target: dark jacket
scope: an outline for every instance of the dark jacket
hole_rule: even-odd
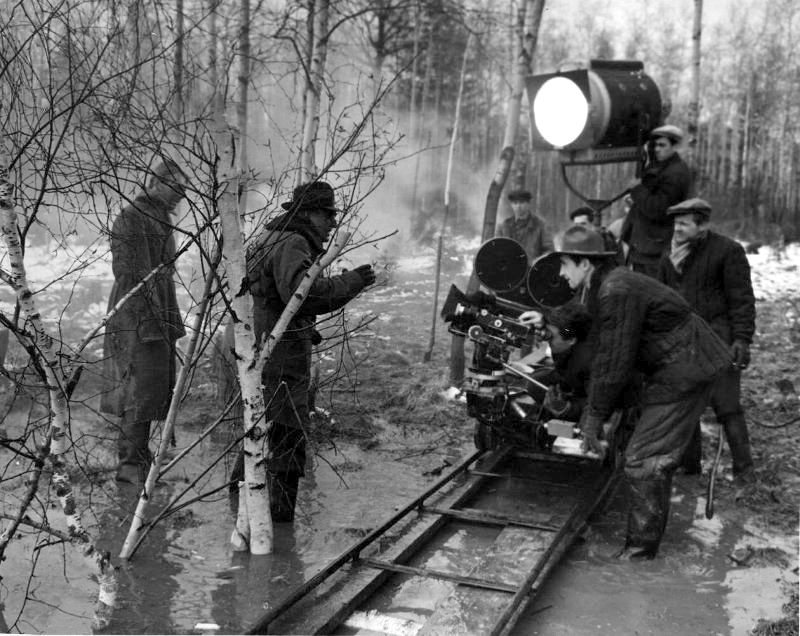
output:
[[[160,265],[168,264],[138,291],[109,319],[104,336],[104,390],[100,405],[102,411],[120,415],[125,407],[135,403],[138,419],[161,419],[174,383],[174,344],[185,332],[176,297],[172,263],[175,258],[175,246],[171,231],[170,207],[163,201],[151,198],[143,193],[121,210],[112,227],[111,237],[112,266],[114,281],[108,305],[109,311],[150,273]],[[166,381],[145,381],[149,376],[163,379],[163,370],[172,367]],[[131,392],[130,380],[134,373],[145,380],[137,383]]]
[[[678,293],[646,276],[620,267],[599,272],[589,290],[588,309],[594,317],[597,343],[592,365],[588,405],[590,415],[605,419],[610,416],[622,393],[637,371],[641,373],[643,384],[642,402],[648,404],[667,403],[676,401],[703,388],[722,370],[729,367],[731,360],[728,348]]]
[[[750,267],[744,250],[738,242],[710,230],[690,246],[690,252],[681,265],[682,273],[677,273],[667,253],[662,257],[659,268],[659,280],[680,293],[694,310],[703,318],[727,344],[739,339],[751,343],[755,330],[755,301],[751,282]]]
[[[257,339],[271,330],[309,268],[323,251],[322,239],[308,221],[293,214],[287,213],[270,222],[258,248],[248,255],[247,266],[250,289],[254,299],[254,320]],[[353,270],[333,277],[318,276],[312,284],[309,294],[292,320],[284,338],[291,339],[311,339],[316,316],[339,309],[360,292],[363,286],[361,277]]]
[[[553,242],[547,231],[545,223],[538,215],[531,213],[519,223],[513,215],[498,225],[495,236],[514,239],[523,247],[530,263],[543,254],[553,250]]]
[[[309,389],[312,341],[316,316],[339,309],[360,292],[363,287],[361,276],[353,270],[337,276],[319,276],[314,280],[309,293],[267,362],[262,376],[268,418],[286,428],[302,428],[309,416]],[[255,334],[258,339],[271,332],[282,312],[309,268],[323,251],[322,239],[308,221],[292,213],[286,213],[269,223],[257,246],[247,257],[248,280],[254,301],[254,322]],[[302,459],[295,459],[292,470],[302,470]],[[278,465],[276,460],[271,462],[273,469]]]
[[[672,234],[672,217],[666,214],[667,208],[688,198],[691,184],[691,177],[689,168],[676,152],[667,160],[648,169],[642,178],[642,182],[633,188],[630,193],[633,203],[623,225],[621,237],[630,247],[630,257],[634,262],[639,255],[651,259],[656,258],[668,249]]]

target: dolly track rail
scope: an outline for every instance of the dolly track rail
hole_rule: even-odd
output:
[[[361,621],[366,614],[358,609],[393,577],[418,577],[442,581],[452,591],[437,600],[432,615],[428,609],[426,621],[415,626],[419,636],[459,631],[465,633],[508,634],[587,521],[615,488],[619,472],[587,458],[571,458],[545,453],[512,453],[509,446],[488,454],[473,453],[406,506],[336,558],[304,584],[296,588],[252,626],[247,633],[307,633],[330,634],[342,624]],[[423,552],[435,547],[437,540],[462,527],[471,532],[481,525],[496,537],[481,554],[465,555],[463,561],[447,567],[426,567]],[[380,538],[386,538],[388,531],[415,510],[419,514],[378,558],[361,554]],[[516,502],[520,493],[528,493],[525,503],[530,514],[504,514],[500,500]],[[469,478],[445,494],[443,488],[465,472]],[[483,500],[483,506],[464,508],[471,500]],[[435,505],[424,504],[436,494],[442,495]],[[469,469],[480,458],[480,468]],[[320,592],[323,583],[330,580],[324,592]],[[559,486],[570,484],[568,492]],[[343,577],[330,578],[339,571]],[[465,611],[471,611],[473,616],[464,616]]]
[[[294,590],[275,607],[265,614],[248,630],[248,634],[258,634],[269,633],[269,627],[272,622],[309,592],[323,583],[349,561],[357,559],[362,551],[386,533],[388,529],[395,525],[411,512],[420,508],[428,498],[437,493],[445,486],[467,470],[483,453],[478,450],[469,456],[461,463],[433,484],[423,493],[404,507],[400,511],[341,554],[305,583]],[[511,451],[508,447],[497,453],[494,464],[498,463]]]

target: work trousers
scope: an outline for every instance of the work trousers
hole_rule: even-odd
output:
[[[717,421],[723,428],[732,455],[734,475],[739,475],[752,468],[753,463],[749,435],[740,400],[741,388],[741,371],[732,367],[717,378],[712,386],[709,402],[715,414]],[[682,463],[687,472],[700,473],[702,454],[702,439],[699,420],[694,429],[691,441],[684,455]]]
[[[673,402],[661,404],[643,404],[625,454],[625,470],[628,486],[629,508],[626,545],[656,554],[668,520],[672,477],[691,439],[694,426],[707,403],[709,387],[702,387],[693,393]]]

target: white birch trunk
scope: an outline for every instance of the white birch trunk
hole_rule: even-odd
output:
[[[238,176],[233,148],[237,140],[232,130],[220,121],[217,136],[217,150],[219,154],[218,181],[223,189],[218,201],[223,241],[223,258],[232,308],[237,370],[241,390],[245,432],[244,443],[244,482],[240,483],[239,510],[236,526],[231,537],[233,548],[238,551],[250,550],[252,554],[267,554],[272,551],[273,531],[266,478],[266,435],[265,408],[261,386],[260,372],[256,367],[258,348],[255,338],[252,296],[246,288],[246,265],[241,216],[238,207]]]
[[[303,134],[300,151],[301,155],[299,181],[304,182],[313,180],[316,176],[315,148],[319,127],[319,113],[323,76],[327,52],[327,46],[329,11],[329,0],[315,0],[314,5],[313,34],[313,41],[310,65],[306,82]]]
[[[83,528],[80,517],[77,513],[72,488],[65,464],[61,457],[67,449],[66,431],[70,425],[68,403],[63,381],[58,370],[59,356],[52,337],[47,333],[27,281],[22,248],[19,236],[17,214],[13,200],[13,186],[9,183],[5,157],[0,172],[0,230],[7,247],[11,280],[20,308],[33,332],[34,343],[46,377],[50,405],[51,417],[43,452],[50,459],[52,466],[52,479],[72,542],[78,549],[99,581],[99,592],[92,624],[96,630],[108,626],[115,603],[117,587],[113,568],[106,555],[97,550],[89,533]],[[0,537],[0,552],[2,552],[13,536],[19,522],[8,525]],[[29,486],[33,493],[37,487],[40,472],[37,472],[36,483]],[[24,515],[25,509],[20,509],[18,519]]]

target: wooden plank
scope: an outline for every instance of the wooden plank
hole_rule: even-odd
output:
[[[442,600],[419,632],[417,636],[429,636],[465,634],[488,634],[509,602],[509,597],[501,593],[459,586],[449,596]],[[552,533],[517,527],[503,529],[483,561],[470,574],[516,586],[520,585],[539,560],[552,541]]]
[[[431,506],[423,506],[423,512],[445,515],[463,521],[489,525],[516,526],[552,532],[557,532],[559,527],[547,524],[536,523],[529,519],[496,513],[489,513],[479,510],[469,508],[453,509]]]
[[[300,600],[270,623],[268,633],[328,634],[332,632],[393,573],[352,565],[335,578]],[[405,563],[449,521],[446,517],[438,516],[434,518],[420,517],[407,522],[400,537],[380,557],[399,563]],[[442,498],[437,504],[444,507],[456,507],[469,501],[480,489],[487,478],[469,475],[463,484]],[[481,460],[481,469],[496,470],[508,457],[508,449],[504,449]]]
[[[517,587],[484,579],[456,574],[430,568],[403,565],[372,558],[364,558],[359,561],[367,566],[399,573],[403,573],[426,578],[431,578],[453,582],[459,584],[482,589],[504,592],[513,594],[517,591]]]

